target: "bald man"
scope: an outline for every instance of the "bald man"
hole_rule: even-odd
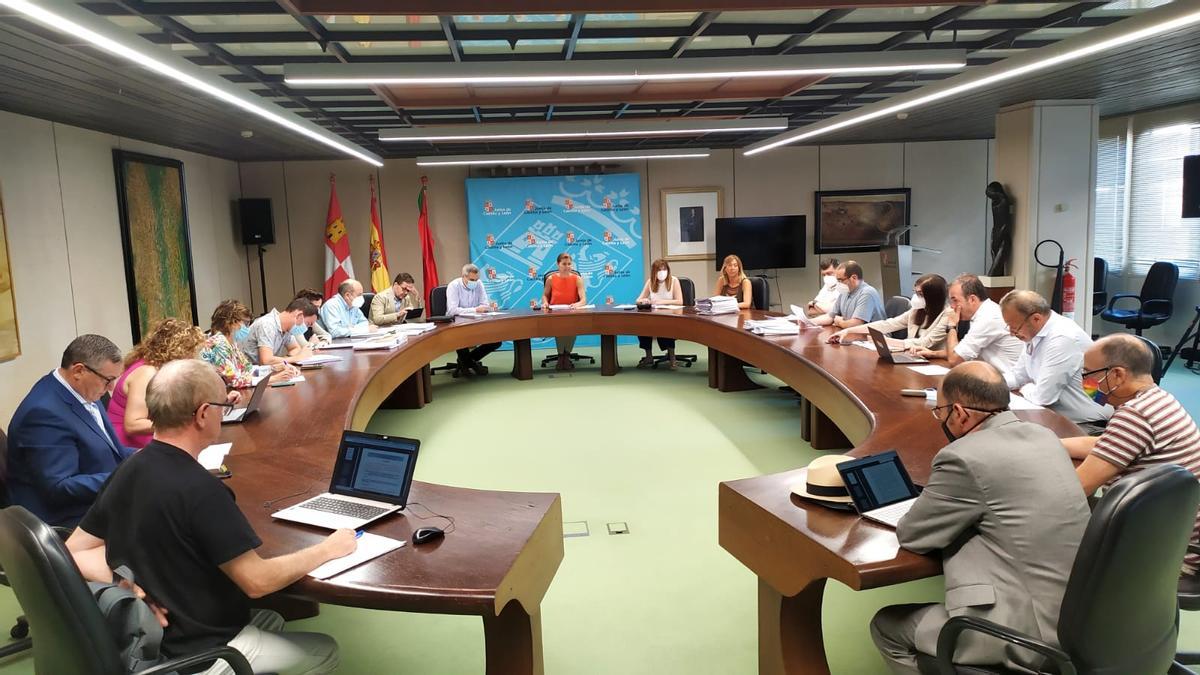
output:
[[[935,415],[950,443],[935,456],[927,486],[896,528],[900,546],[919,553],[942,552],[946,591],[943,604],[898,605],[881,609],[871,623],[872,637],[892,672],[917,675],[917,653],[936,655],[938,633],[949,618],[962,615],[988,619],[1055,645],[1058,616],[1069,573],[1090,515],[1087,501],[1057,437],[1045,427],[1020,420],[1008,410],[1009,390],[1002,373],[986,362],[974,361],[957,365],[943,380]],[[1012,668],[1035,666],[1041,661],[1031,652],[1005,647],[998,641],[976,634],[963,634],[956,654],[955,663]]]
[[[319,310],[320,322],[332,338],[348,337],[353,331],[360,330],[374,331],[378,328],[371,324],[361,309],[364,303],[362,284],[356,280],[350,279],[340,284],[336,295],[324,303]]]
[[[1063,443],[1072,457],[1083,461],[1076,471],[1087,495],[1125,475],[1159,464],[1179,464],[1200,478],[1200,431],[1194,421],[1177,399],[1154,382],[1153,373],[1154,356],[1149,347],[1135,336],[1117,333],[1098,340],[1084,354],[1082,388],[1117,408],[1101,436],[1065,439]],[[1181,585],[1189,585],[1200,591],[1197,574],[1200,569],[1200,513],[1181,569]]]

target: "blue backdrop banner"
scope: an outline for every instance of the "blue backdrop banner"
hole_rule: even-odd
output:
[[[635,174],[466,179],[466,192],[471,260],[478,266],[490,299],[496,301],[502,309],[527,308],[540,301],[544,288],[543,275],[556,269],[556,258],[562,251],[570,252],[586,284],[588,304],[633,303],[644,284],[643,239],[639,175]],[[577,345],[598,345],[597,336],[581,336]],[[550,347],[549,340],[534,340],[534,347]]]

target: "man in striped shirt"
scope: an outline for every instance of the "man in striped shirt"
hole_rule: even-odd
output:
[[[1093,390],[1117,409],[1101,436],[1064,439],[1064,444],[1073,458],[1085,460],[1076,470],[1085,493],[1091,495],[1100,487],[1126,474],[1161,464],[1179,464],[1200,478],[1200,431],[1181,404],[1169,393],[1157,386],[1152,377],[1153,355],[1145,344],[1132,335],[1116,333],[1097,341],[1084,354],[1083,384],[1085,391]],[[1181,569],[1185,578],[1180,583],[1192,582],[1200,568],[1200,513]]]

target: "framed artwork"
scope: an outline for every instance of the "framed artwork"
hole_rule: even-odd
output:
[[[12,277],[12,271],[8,249],[2,194],[0,194],[0,363],[14,359],[20,355],[20,344]]]
[[[710,260],[715,258],[715,220],[722,215],[722,190],[718,187],[697,188],[665,188],[660,191],[660,211],[663,258],[669,261],[694,260]]]
[[[890,243],[908,243],[908,229],[911,225],[910,188],[894,188],[888,189],[832,191],[819,191],[815,193],[815,208],[814,247],[817,254],[838,252],[875,251]]]
[[[194,324],[198,322],[187,215],[182,161],[115,150],[113,154],[124,261],[133,341],[137,343],[155,321],[169,317],[188,319]]]

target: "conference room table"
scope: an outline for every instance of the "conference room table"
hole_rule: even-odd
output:
[[[936,387],[941,377],[921,374],[909,367],[880,362],[873,350],[825,343],[832,329],[809,329],[784,336],[758,336],[744,329],[744,321],[771,316],[755,310],[713,316],[686,309],[636,311],[601,305],[593,309],[560,311],[515,310],[481,318],[459,319],[406,339],[397,349],[380,351],[328,350],[342,359],[305,373],[305,383],[267,391],[257,416],[222,431],[223,440],[234,444],[226,463],[239,504],[264,542],[261,553],[275,556],[319,541],[322,531],[271,519],[270,513],[326,490],[342,430],[363,430],[379,408],[420,408],[435,402],[429,363],[462,347],[512,340],[513,378],[532,379],[531,339],[539,337],[596,334],[601,335],[601,377],[620,373],[616,339],[621,334],[672,337],[708,347],[708,385],[726,393],[759,387],[746,374],[746,366],[760,368],[791,386],[804,399],[807,433],[816,448],[854,447],[847,454],[861,456],[895,448],[914,482],[925,483],[934,454],[947,443],[925,399],[900,396],[900,389]],[[540,604],[564,555],[560,495],[470,489],[414,481],[406,514],[369,525],[370,532],[408,541],[419,526],[445,523],[429,517],[430,511],[455,517],[455,529],[437,544],[403,548],[322,582],[307,577],[286,590],[290,595],[331,604],[404,611],[477,615],[483,618],[487,673],[542,673]],[[805,469],[798,469],[719,484],[718,543],[759,577],[759,673],[829,673],[822,642],[821,604],[827,578],[860,590],[939,575],[940,560],[899,549],[894,530],[794,497],[791,487],[804,481]],[[1050,410],[1019,411],[1021,417],[1044,424],[1062,436],[1079,435],[1079,428]]]

